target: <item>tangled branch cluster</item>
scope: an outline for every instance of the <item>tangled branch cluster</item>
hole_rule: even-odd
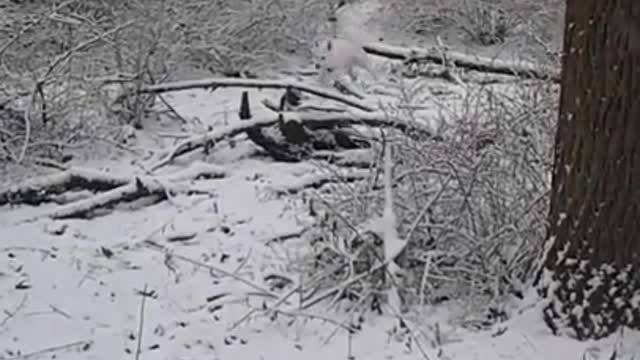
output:
[[[386,145],[394,148],[394,206],[399,236],[409,243],[395,262],[405,271],[401,284],[393,284],[401,289],[406,304],[431,304],[451,299],[484,299],[484,304],[499,302],[512,295],[521,296],[525,282],[530,280],[544,239],[555,120],[556,85],[538,83],[533,85],[522,84],[494,87],[482,87],[467,94],[461,105],[444,104],[437,137],[428,141],[407,138],[385,139]],[[384,269],[380,269],[382,241],[381,230],[377,223],[384,207],[380,171],[374,171],[369,180],[359,184],[345,184],[321,195],[323,200],[311,202],[314,214],[319,220],[318,228],[311,235],[316,249],[307,263],[314,273],[333,270],[333,275],[317,287],[324,289],[338,289],[333,296],[357,300],[356,304],[366,304],[384,291]],[[386,110],[411,122],[423,121],[419,112],[400,106]],[[414,103],[420,91],[420,84],[399,90],[406,103]]]

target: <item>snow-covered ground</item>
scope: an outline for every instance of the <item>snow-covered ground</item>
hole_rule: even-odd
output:
[[[581,343],[550,335],[535,305],[528,307],[521,303],[522,313],[486,332],[466,331],[457,320],[465,309],[452,303],[433,308],[417,309],[405,317],[408,327],[403,328],[394,316],[367,315],[361,331],[351,335],[340,326],[353,320],[337,311],[328,311],[321,305],[299,312],[294,301],[278,306],[282,313],[275,318],[259,311],[267,296],[280,297],[292,288],[271,290],[264,277],[277,273],[304,283],[303,275],[292,266],[305,250],[304,243],[292,239],[277,241],[278,237],[290,237],[308,224],[301,198],[276,191],[308,181],[322,172],[322,167],[312,163],[285,164],[248,157],[253,148],[243,141],[233,148],[223,146],[211,158],[229,171],[227,178],[201,181],[197,185],[214,191],[209,195],[177,196],[168,201],[136,209],[121,208],[108,215],[88,220],[39,220],[27,223],[18,221],[49,209],[45,207],[0,207],[0,359],[100,359],[135,358],[140,338],[141,359],[329,359],[521,359],[525,360],[608,359],[616,347],[619,360],[640,356],[640,334],[629,332],[604,341]],[[182,116],[215,119],[211,123],[236,121],[238,90],[226,89],[213,94],[202,91],[187,91],[168,96]],[[130,162],[94,162],[89,165],[96,168],[110,168],[111,173],[124,174],[131,171]]]
[[[579,342],[551,335],[543,322],[534,295],[513,306],[513,318],[482,332],[463,327],[459,320],[466,310],[463,304],[447,303],[434,307],[414,309],[401,321],[391,315],[366,314],[361,330],[351,334],[343,328],[355,320],[337,309],[329,311],[321,304],[299,311],[295,295],[278,305],[278,315],[262,312],[263,303],[273,304],[294,288],[272,289],[266,278],[273,273],[304,283],[304,274],[293,266],[306,250],[305,243],[294,236],[309,224],[301,198],[295,195],[283,195],[282,189],[296,187],[326,171],[316,163],[283,164],[250,156],[257,149],[246,141],[238,141],[234,147],[222,143],[207,160],[222,165],[229,173],[225,178],[198,181],[196,185],[211,191],[208,195],[180,195],[155,205],[116,209],[113,213],[88,220],[53,220],[19,221],[50,210],[54,205],[34,207],[0,207],[0,359],[261,359],[431,359],[476,360],[519,359],[523,360],[640,359],[640,333],[628,331],[597,342]],[[183,117],[216,127],[236,122],[240,89],[219,89],[213,93],[194,89],[165,96]],[[124,175],[141,170],[128,158],[85,161],[80,165]],[[276,96],[277,92],[251,90],[253,114],[260,114],[259,99]],[[161,147],[159,140],[139,134],[146,147]],[[181,159],[175,167],[186,166]]]

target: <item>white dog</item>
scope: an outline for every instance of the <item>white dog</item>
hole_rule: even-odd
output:
[[[357,68],[364,70],[377,81],[377,76],[368,60],[367,55],[362,48],[361,44],[350,40],[334,38],[318,44],[320,62],[315,66],[320,72],[320,82],[326,85],[330,85],[337,80],[346,74],[354,81],[358,78],[353,70]]]

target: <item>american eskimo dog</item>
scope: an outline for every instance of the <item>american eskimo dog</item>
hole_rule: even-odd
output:
[[[367,55],[362,48],[361,44],[347,39],[334,38],[316,44],[319,51],[319,61],[315,66],[320,72],[320,79],[321,83],[328,85],[341,78],[346,74],[350,77],[352,81],[357,80],[355,69],[365,70],[372,77],[377,80],[377,76],[370,63],[367,58]]]

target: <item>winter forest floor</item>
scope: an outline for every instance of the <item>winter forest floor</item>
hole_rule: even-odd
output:
[[[294,284],[306,284],[313,275],[303,265],[310,252],[309,239],[301,235],[315,221],[309,214],[309,198],[319,197],[336,190],[340,184],[330,183],[313,190],[308,185],[333,175],[366,174],[369,169],[344,168],[315,159],[294,163],[277,162],[259,153],[257,147],[242,135],[231,141],[220,141],[208,155],[197,153],[182,156],[157,171],[169,176],[193,165],[215,164],[219,176],[187,182],[190,188],[203,190],[194,194],[179,193],[157,203],[140,201],[117,206],[113,211],[88,219],[52,219],[49,215],[61,208],[59,204],[0,206],[0,359],[265,359],[382,359],[519,360],[640,359],[640,333],[628,331],[600,341],[580,342],[552,335],[542,320],[540,306],[533,291],[525,290],[525,298],[466,296],[428,305],[416,305],[401,314],[396,309],[384,310],[382,315],[347,301],[302,306]],[[119,148],[102,143],[76,154],[70,165],[123,177],[150,174],[144,170],[160,158],[134,155],[126,147],[162,151],[170,148],[176,141],[163,135],[233,126],[240,123],[237,116],[242,89],[221,87],[214,91],[195,89],[166,93],[164,97],[179,115],[200,127],[177,124],[174,118],[162,117],[145,120],[145,129],[135,132],[135,142]],[[425,128],[436,129],[444,123],[456,125],[457,113],[482,118],[484,111],[471,112],[480,100],[474,94],[488,86],[495,96],[505,96],[507,105],[523,101],[514,95],[522,84],[499,81],[491,85],[469,83],[465,86],[441,79],[409,80],[404,85],[420,105],[412,114]],[[436,36],[425,36],[420,44],[398,30],[386,14],[393,9],[383,7],[382,0],[370,0],[347,5],[338,18],[338,30],[365,43],[379,40],[398,45],[436,45]],[[363,78],[358,85],[369,95],[361,101],[371,106],[399,107],[401,91]],[[7,165],[3,170],[0,186],[16,186],[51,171]],[[283,91],[271,89],[249,89],[252,115],[257,118],[273,113],[260,100],[276,100]],[[497,47],[469,47],[450,35],[443,40],[454,49],[486,56],[498,53]],[[489,302],[503,309],[508,318],[482,325]],[[514,44],[501,48],[500,58],[511,59],[520,52]],[[389,60],[374,59],[373,67],[382,73],[389,69]],[[273,75],[284,81],[298,81],[293,75],[278,72]],[[358,330],[346,330],[359,321]],[[316,104],[330,106],[329,100]]]

